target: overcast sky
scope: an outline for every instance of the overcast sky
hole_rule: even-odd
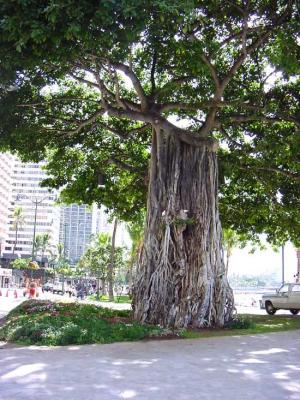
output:
[[[248,249],[234,249],[233,254],[230,260],[229,269],[229,274],[250,275],[269,274],[271,273],[280,277],[281,279],[282,263],[281,248],[278,252],[274,252],[268,245],[268,249],[264,251],[257,251],[253,254],[249,254]],[[287,243],[284,251],[285,259],[285,281],[293,281],[295,280],[293,276],[297,271],[297,262],[296,251],[294,247],[291,243]]]

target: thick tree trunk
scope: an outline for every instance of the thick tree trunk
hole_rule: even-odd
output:
[[[134,287],[133,304],[135,317],[138,321],[173,327],[185,327],[222,326],[231,319],[234,308],[233,295],[226,278],[221,243],[221,227],[219,217],[217,199],[217,163],[216,154],[204,148],[197,148],[181,142],[173,136],[154,132],[153,136],[147,220],[143,251],[139,267],[137,280]]]
[[[108,273],[107,277],[108,283],[108,289],[109,301],[113,302],[114,300],[113,286],[114,280],[114,271],[115,245],[116,233],[118,221],[116,218],[114,221],[113,232],[112,236],[111,249],[110,262],[108,268]]]
[[[100,299],[100,277],[97,277],[97,281],[96,292],[96,300],[99,301]]]
[[[101,280],[101,294],[104,296],[108,295],[107,294],[106,284],[106,280],[107,279],[103,278]]]

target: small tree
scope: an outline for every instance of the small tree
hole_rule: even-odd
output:
[[[259,237],[242,234],[238,233],[230,228],[226,228],[228,229],[223,229],[223,239],[222,243],[226,258],[225,271],[226,276],[228,275],[229,263],[234,248],[238,248],[242,249],[249,245],[252,247],[248,252],[253,254],[257,249],[261,250],[265,250],[264,244],[260,241]],[[276,250],[275,246],[273,250]]]
[[[139,257],[141,252],[143,242],[144,230],[144,215],[143,213],[137,222],[129,223],[127,225],[127,230],[129,234],[131,241],[131,246],[129,258],[128,263],[128,282],[130,286],[132,286],[133,280],[134,270],[138,262]]]
[[[108,287],[109,301],[114,301],[114,290],[113,292],[114,280],[115,260],[115,247],[116,233],[118,222],[117,218],[115,218],[113,228],[113,232],[111,240],[110,263],[109,261],[108,270]]]
[[[51,252],[51,263],[54,264],[54,269],[57,273],[62,275],[62,291],[64,295],[64,283],[65,273],[64,275],[65,270],[69,270],[70,266],[67,262],[65,258],[64,249],[64,247],[62,243],[58,243],[56,247],[56,252],[54,253]]]
[[[107,279],[108,271],[108,267],[110,260],[111,252],[110,235],[102,233],[94,237],[90,247],[86,251],[79,262],[79,267],[86,270],[91,274],[95,276],[97,281],[97,301],[100,297],[100,279],[102,282],[103,290]]]
[[[17,258],[11,263],[11,267],[14,269],[18,269],[22,270],[24,269],[28,269],[28,259]]]
[[[114,242],[108,234],[104,233],[101,233],[95,236],[90,246],[80,260],[77,267],[80,271],[84,270],[90,272],[88,273],[96,277],[97,283],[97,292],[96,296],[98,301],[100,297],[100,281],[102,282],[103,290],[107,279],[110,287],[110,293],[109,300],[114,301],[113,293],[114,277],[116,268],[124,265],[124,253],[123,248],[114,246]]]
[[[231,229],[223,229],[223,246],[226,257],[225,270],[226,277],[228,273],[229,262],[232,255],[233,249],[236,247],[240,247],[245,245],[245,243],[237,233]]]

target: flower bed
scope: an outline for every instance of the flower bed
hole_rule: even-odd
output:
[[[156,327],[138,324],[132,320],[132,312],[128,310],[116,310],[84,304],[72,303],[57,303],[49,301],[33,300],[29,300],[24,302],[9,313],[5,323],[0,329],[0,340],[5,340],[25,344],[60,345],[94,343],[109,343],[114,342],[138,340],[149,337],[153,334],[160,334],[160,329]]]

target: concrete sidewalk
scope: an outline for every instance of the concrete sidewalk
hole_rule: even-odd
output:
[[[71,400],[111,400],[115,399],[156,400],[230,400],[296,400],[300,399],[300,330],[263,335],[243,336],[189,340],[154,341],[103,345],[72,346],[51,348],[47,347],[26,347],[4,348],[0,350],[0,400],[53,400],[58,399]]]

